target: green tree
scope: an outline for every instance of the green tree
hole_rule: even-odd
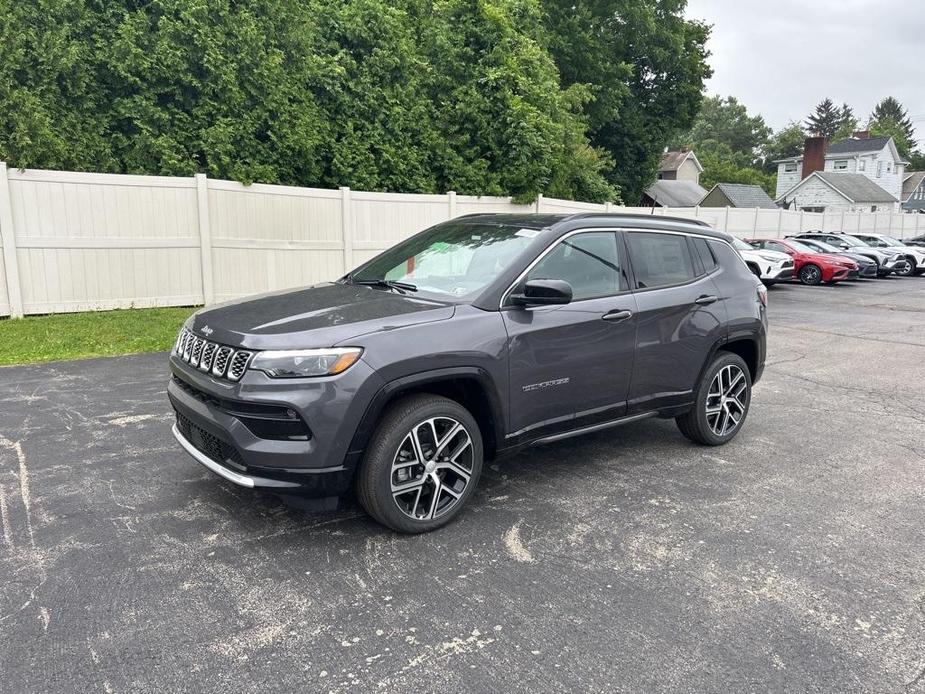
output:
[[[870,117],[871,122],[884,125],[888,122],[894,123],[902,132],[904,141],[911,144],[915,144],[915,129],[907,111],[897,99],[891,96],[888,96],[880,101],[873,110]]]
[[[600,201],[617,199],[617,191],[600,176],[610,167],[608,158],[590,146],[585,135],[588,125],[582,107],[591,99],[588,87],[576,83],[564,90],[560,88],[559,74],[550,54],[539,41],[542,14],[537,0],[443,0],[434,4],[429,52],[435,80],[433,92],[437,121],[442,124],[444,182],[459,191],[514,195],[520,199],[529,199],[543,193]]]
[[[776,160],[792,157],[802,154],[805,141],[805,132],[799,123],[792,122],[772,135],[764,146],[762,151],[763,169],[766,173],[773,173],[777,171]]]
[[[726,143],[713,140],[707,140],[700,143],[697,153],[698,158],[704,168],[700,178],[700,184],[708,190],[718,182],[754,184],[760,186],[773,197],[775,193],[776,183],[776,174],[764,172],[756,166],[751,154],[743,152],[734,152]]]
[[[620,188],[626,201],[635,202],[655,177],[661,154],[669,140],[692,125],[700,106],[704,81],[710,74],[705,45],[710,31],[706,25],[684,18],[685,0],[544,0],[546,41],[554,57],[565,85],[588,84],[594,99],[586,108],[589,119],[591,144],[608,152],[615,165],[608,179]]]
[[[805,123],[807,131],[823,136],[831,140],[836,133],[843,124],[846,115],[843,110],[838,108],[830,98],[825,98],[806,119]]]
[[[123,0],[105,3],[80,0],[0,1],[0,157],[15,166],[176,175],[203,171],[218,178],[327,187],[344,185],[375,190],[509,194],[526,200],[541,192],[598,201],[613,199],[618,195],[609,181],[611,157],[589,143],[587,108],[593,96],[590,87],[577,83],[564,88],[548,48],[539,0],[307,0],[301,4],[280,0]]]
[[[747,108],[734,97],[724,97],[716,96],[704,99],[700,112],[692,128],[675,142],[689,146],[699,153],[704,142],[711,141],[724,143],[732,153],[745,155],[744,160],[749,166],[754,164],[761,150],[767,143],[772,130],[766,124],[762,116],[749,114]]]
[[[839,110],[839,123],[837,128],[831,138],[833,142],[851,137],[858,129],[858,120],[852,108],[847,103],[843,103],[842,107]]]

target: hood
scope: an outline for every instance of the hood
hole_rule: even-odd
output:
[[[850,246],[849,252],[866,255],[873,255],[884,259],[893,255],[896,253],[886,251],[886,249],[878,248],[867,246]]]
[[[849,259],[830,254],[816,253],[801,253],[797,256],[804,262],[811,262],[819,264],[830,264],[852,263]]]
[[[835,255],[846,258],[861,265],[875,264],[873,260],[859,253],[845,251],[841,251],[836,254],[832,253]]]
[[[758,254],[762,256],[766,256],[775,258],[779,261],[784,260],[790,260],[791,258],[789,254],[778,251],[767,249],[757,249],[757,248],[752,251],[747,252]]]
[[[925,255],[925,249],[913,246],[893,246],[879,249],[889,252],[891,254],[910,254],[916,256]]]
[[[455,313],[454,305],[369,287],[334,283],[325,283],[306,288],[260,295],[205,308],[192,317],[191,328],[195,334],[222,344],[253,349],[305,349],[331,347],[364,334],[396,329],[411,325],[448,319]]]

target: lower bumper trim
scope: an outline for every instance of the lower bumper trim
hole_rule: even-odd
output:
[[[189,455],[198,462],[216,474],[242,487],[253,488],[257,485],[255,478],[243,475],[227,469],[206,456],[193,446],[182,434],[175,423],[172,428],[172,432],[175,438]]]

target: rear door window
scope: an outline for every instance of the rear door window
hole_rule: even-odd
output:
[[[693,280],[696,276],[691,250],[686,235],[667,233],[631,232],[626,236],[636,278],[636,288],[644,289],[682,284]]]

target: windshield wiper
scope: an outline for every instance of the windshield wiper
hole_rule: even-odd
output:
[[[351,284],[389,289],[397,291],[401,293],[417,291],[417,286],[412,284],[398,281],[383,279],[358,279],[348,276],[345,280]]]

